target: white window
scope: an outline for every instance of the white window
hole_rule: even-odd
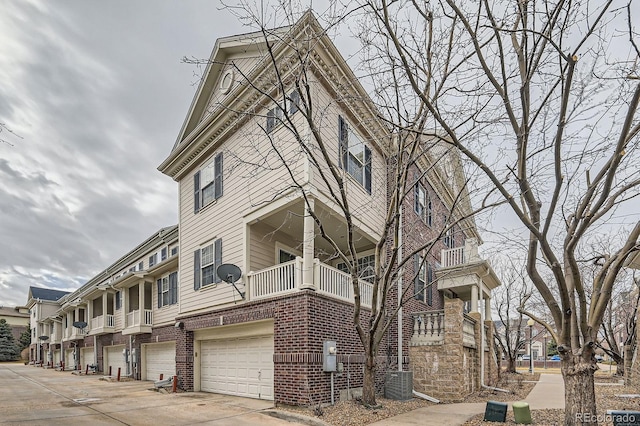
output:
[[[170,305],[177,303],[177,272],[174,272],[157,280],[157,286],[158,308],[165,306]]]
[[[359,278],[372,283],[374,281],[375,273],[375,255],[366,255],[358,258],[358,264]],[[345,263],[338,263],[336,267],[342,272],[349,273],[348,269]]]
[[[285,114],[284,113],[285,110],[278,106],[269,110],[267,113],[265,130],[268,134],[279,125],[283,122]],[[289,115],[295,114],[299,109],[300,100],[300,96],[298,92],[294,89],[285,100],[285,107]]]
[[[415,186],[414,195],[414,210],[422,219],[428,226],[432,226],[432,219],[433,215],[431,198],[428,194],[427,190],[421,182],[417,182]]]
[[[338,124],[339,132],[339,163],[341,168],[347,172],[371,194],[372,177],[371,172],[371,149],[365,144],[363,140],[343,118],[339,116]]]
[[[212,243],[202,247],[194,252],[194,289],[197,290],[201,287],[220,282],[221,281],[217,275],[217,268],[222,262],[222,243],[221,239],[217,239]]]
[[[223,195],[223,154],[219,153],[200,169],[194,176],[194,213],[196,213],[202,208],[206,206]]]
[[[414,298],[426,303],[431,306],[433,302],[433,269],[423,256],[416,254],[414,257],[414,271],[415,275],[414,282]]]

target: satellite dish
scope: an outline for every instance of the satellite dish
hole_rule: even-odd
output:
[[[221,264],[217,269],[217,274],[219,278],[226,282],[231,284],[236,282],[241,276],[241,271],[239,267],[233,264]]]
[[[39,336],[38,339],[44,341],[48,340],[49,338],[49,336],[43,335],[41,336]]]
[[[218,267],[216,272],[219,278],[228,283],[233,285],[236,291],[240,294],[241,298],[245,298],[245,292],[240,291],[235,284],[240,278],[243,275],[239,267],[233,264],[223,264]]]
[[[75,321],[77,322],[73,322],[73,327],[80,328],[80,329],[84,329],[87,325],[87,323],[82,321]]]

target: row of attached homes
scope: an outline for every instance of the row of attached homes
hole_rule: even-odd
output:
[[[367,93],[311,13],[307,13],[293,26],[278,29],[266,38],[261,32],[217,39],[210,61],[174,147],[158,169],[175,180],[179,188],[179,225],[163,228],[71,293],[31,287],[28,298],[32,333],[31,360],[36,364],[83,369],[90,365],[103,372],[147,380],[176,375],[183,390],[214,392],[272,400],[278,403],[304,405],[325,402],[357,392],[362,386],[363,350],[353,325],[354,298],[350,275],[325,238],[345,245],[346,221],[330,195],[334,188],[321,177],[320,168],[291,136],[280,109],[255,90],[255,84],[272,79],[272,57],[283,64],[294,56],[292,46],[306,44],[306,77],[319,118],[317,129],[310,129],[296,103],[300,95],[292,86],[273,87],[291,101],[285,107],[297,128],[306,128],[309,146],[313,146],[312,134],[319,131],[328,147],[328,156],[345,179],[344,192],[352,209],[364,314],[370,308],[375,245],[383,230],[389,195],[388,155],[382,142],[388,131],[372,109]],[[472,219],[464,220],[440,237],[442,226],[457,209],[470,209],[468,197],[461,207],[452,208],[463,177],[457,156],[438,154],[441,162],[417,162],[409,174],[413,189],[402,206],[403,244],[409,252],[429,239],[439,238],[430,252],[418,252],[405,268],[402,283],[412,296],[405,305],[400,326],[391,327],[377,358],[380,390],[390,371],[412,372],[414,388],[447,400],[469,393],[491,378],[495,364],[488,321],[491,290],[500,284],[487,263],[478,256],[478,236]],[[335,377],[323,368],[325,342],[333,342],[340,368]],[[218,276],[219,265],[235,265],[241,274],[232,285]],[[322,220],[324,238],[309,211]]]

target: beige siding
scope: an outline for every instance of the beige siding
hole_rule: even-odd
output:
[[[316,122],[320,124],[319,128],[324,143],[333,161],[338,165],[338,115],[342,115],[346,119],[350,126],[355,127],[356,131],[372,151],[372,192],[370,196],[363,186],[354,179],[347,172],[342,172],[344,177],[346,190],[352,213],[356,219],[372,228],[373,232],[380,232],[383,228],[386,209],[386,167],[384,159],[380,152],[375,149],[372,143],[371,135],[366,134],[366,123],[360,123],[355,119],[347,115],[336,103],[332,103],[329,93],[319,84],[314,85],[315,102],[321,105],[329,105],[318,112]],[[313,171],[313,183],[322,192],[329,195],[328,187],[321,178],[321,172],[330,177],[329,171],[326,167]],[[337,185],[332,185],[333,189],[337,192]]]
[[[282,249],[286,249],[285,246],[301,253],[301,241],[296,241],[286,234],[271,227],[265,224],[259,223],[251,227],[250,232],[250,271],[257,271],[274,265],[278,263],[276,248],[279,244],[283,245]]]
[[[179,303],[168,305],[158,308],[158,301],[157,280],[163,276],[169,275],[171,273],[176,272],[173,270],[159,276],[153,278],[152,293],[153,324],[154,327],[170,324],[173,324],[179,311],[178,309]],[[178,298],[180,297],[179,290],[178,291]],[[179,288],[179,282],[178,284],[178,290]]]
[[[229,101],[227,97],[234,87],[245,80],[242,75],[247,75],[255,66],[258,60],[258,57],[252,57],[232,56],[227,59],[227,63],[218,77],[218,81],[215,82],[214,88],[207,104],[207,107],[198,121],[200,122],[204,120],[222,109]],[[221,81],[220,80],[228,70],[232,70],[234,74],[234,84],[231,90],[224,94],[219,89]]]

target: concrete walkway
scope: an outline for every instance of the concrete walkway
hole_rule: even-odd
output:
[[[371,424],[376,426],[409,425],[438,426],[442,425],[451,426],[464,424],[470,418],[485,411],[486,403],[459,403],[455,404],[438,404],[418,409]],[[564,384],[561,374],[541,374],[540,379],[524,401],[529,403],[531,410],[542,409],[564,409]],[[511,410],[511,402],[508,409]]]

